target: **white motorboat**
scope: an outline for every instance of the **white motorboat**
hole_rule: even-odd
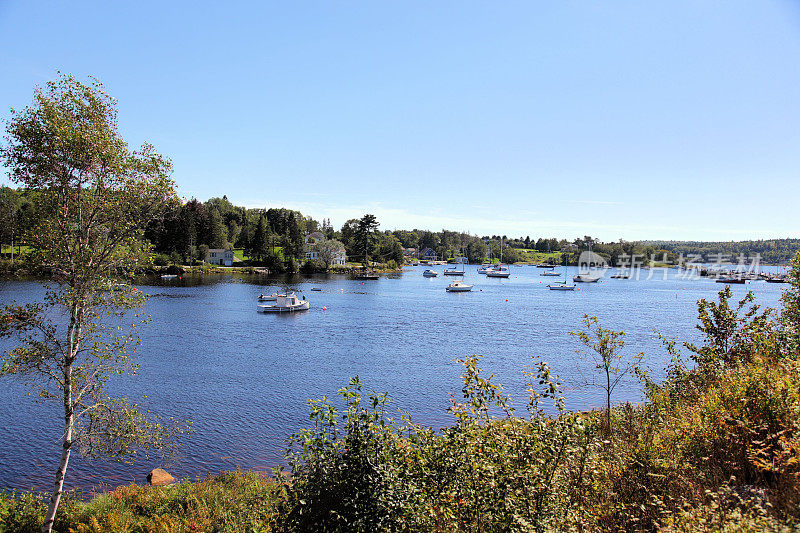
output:
[[[500,264],[499,265],[486,271],[486,277],[507,278],[510,276],[510,271],[508,267],[504,265]]]
[[[274,294],[268,295],[263,294],[263,293],[259,295],[258,300],[259,302],[263,302],[276,301],[278,296],[279,296],[279,293],[275,292]]]
[[[174,274],[163,274],[162,276],[161,274],[161,279],[169,280],[172,279],[176,279],[178,276]]]
[[[562,275],[560,273],[555,271],[556,270],[548,270],[541,273],[540,272],[540,276],[558,276]]]
[[[596,272],[590,271],[588,272],[580,273],[573,277],[573,282],[592,283],[599,281],[604,275]]]
[[[258,305],[258,311],[264,313],[273,313],[292,312],[306,310],[310,309],[310,302],[306,300],[300,300],[293,292],[285,295],[278,295],[274,305]]]
[[[473,286],[462,281],[455,280],[446,287],[446,291],[451,292],[468,292],[472,290]]]
[[[477,272],[480,274],[486,274],[488,270],[492,269],[494,265],[489,263],[485,263],[478,267]]]
[[[427,269],[423,272],[423,276],[431,278],[436,277],[438,276],[438,272],[437,272],[433,270]]]

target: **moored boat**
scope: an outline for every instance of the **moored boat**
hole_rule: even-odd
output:
[[[451,292],[468,292],[472,290],[473,286],[462,281],[456,280],[451,283],[446,287],[446,291]]]
[[[258,298],[258,301],[263,302],[272,301],[276,301],[276,300],[279,295],[280,294],[276,292],[270,295],[266,295],[262,293]]]
[[[427,269],[423,272],[423,276],[431,278],[436,277],[438,276],[438,272],[437,272],[433,270]]]
[[[501,264],[496,267],[488,270],[486,273],[486,277],[504,278],[508,278],[510,276],[510,272],[508,267]]]
[[[500,278],[508,278],[510,275],[510,271],[508,267],[502,263],[503,249],[503,239],[501,236],[500,249],[500,260],[499,264],[492,268],[488,269],[485,273],[487,277]]]
[[[576,285],[572,284],[572,285],[568,284],[568,271],[566,254],[563,254],[564,260],[564,281],[560,283],[552,284],[548,284],[548,290],[568,291],[572,291],[576,289]]]
[[[603,277],[602,274],[599,274],[591,272],[587,272],[581,273],[573,277],[573,281],[576,282],[589,283],[593,283],[599,281]]]
[[[310,308],[310,302],[306,300],[300,300],[293,292],[285,295],[278,295],[274,305],[258,305],[258,311],[262,313],[274,313],[293,312],[307,310]]]

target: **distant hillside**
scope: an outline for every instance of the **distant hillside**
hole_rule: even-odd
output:
[[[762,263],[769,264],[787,264],[800,248],[800,238],[787,238],[785,239],[776,239],[737,241],[703,242],[699,241],[638,241],[642,245],[667,250],[678,255],[700,254],[706,258],[720,254],[727,255],[729,260],[736,262],[736,258],[741,254],[747,257],[752,257],[759,253]]]

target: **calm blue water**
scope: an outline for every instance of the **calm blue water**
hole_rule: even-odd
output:
[[[232,468],[268,469],[281,463],[286,437],[307,424],[307,399],[331,396],[357,373],[367,388],[390,393],[396,408],[406,411],[418,422],[438,426],[452,422],[446,411],[451,393],[460,396],[460,366],[453,360],[476,353],[484,355],[483,368],[496,374],[521,410],[526,402],[521,372],[534,355],[547,361],[566,382],[568,407],[578,409],[603,403],[597,390],[585,387],[580,372],[592,372],[574,356],[578,345],[568,332],[579,328],[583,313],[599,316],[604,326],[626,331],[629,353],[646,352],[646,360],[658,377],[666,359],[653,329],[680,340],[695,340],[696,300],[715,297],[722,286],[710,280],[678,280],[673,269],[665,281],[660,270],[649,280],[607,280],[596,284],[579,284],[579,292],[557,292],[545,288],[557,278],[542,277],[536,267],[512,267],[511,279],[487,279],[470,266],[465,279],[476,285],[471,293],[446,293],[447,278],[423,279],[421,267],[408,269],[404,274],[363,282],[338,277],[282,279],[214,277],[203,282],[180,280],[139,286],[152,296],[146,307],[153,320],[140,331],[143,342],[135,357],[141,366],[138,376],[118,378],[112,388],[159,414],[193,422],[194,432],[181,446],[181,455],[167,468],[177,477],[195,477]],[[4,378],[0,383],[0,488],[48,489],[53,479],[59,445],[59,407],[55,404],[40,405],[26,395],[23,384]],[[130,465],[87,461],[74,455],[67,476],[67,485],[86,489],[144,481],[145,474],[160,462],[141,458]],[[275,316],[256,313],[257,294],[291,286],[313,303],[310,311],[300,314]],[[0,304],[40,299],[42,287],[32,282],[0,281]],[[752,282],[731,286],[737,297],[752,289],[762,305],[776,306],[784,285]],[[639,400],[639,385],[628,381],[616,394],[617,400]]]

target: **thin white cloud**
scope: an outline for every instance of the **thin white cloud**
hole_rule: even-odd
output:
[[[621,202],[612,201],[608,201],[588,199],[571,199],[566,201],[570,203],[584,204],[591,205],[622,205]]]

